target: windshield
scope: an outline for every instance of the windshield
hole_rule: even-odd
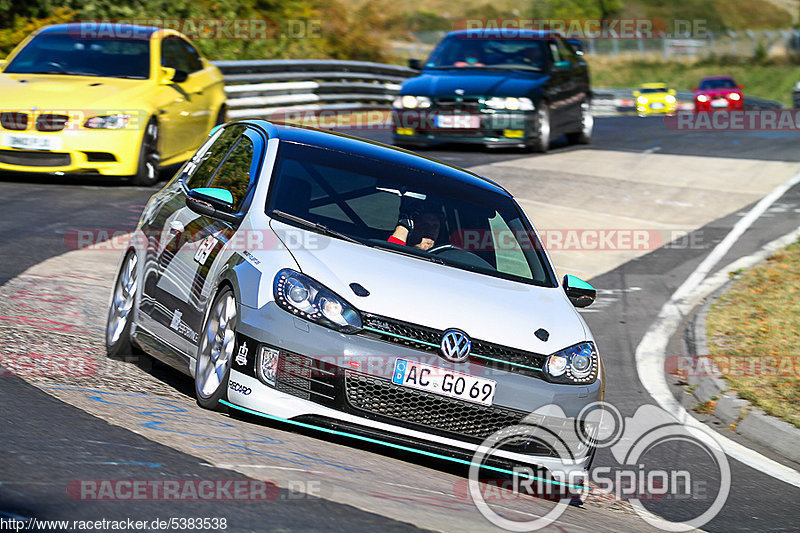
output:
[[[425,66],[431,68],[482,68],[505,69],[543,70],[545,65],[545,45],[546,41],[537,39],[487,39],[462,36],[452,36],[442,41],[431,54]]]
[[[548,261],[533,232],[513,200],[506,196],[435,174],[351,154],[283,141],[280,146],[269,195],[267,213],[289,223],[298,223],[297,217],[312,224],[299,224],[342,238],[466,270],[537,285],[556,286]],[[413,221],[405,244],[390,241],[401,219]]]
[[[643,94],[648,93],[661,93],[666,92],[669,90],[665,87],[660,87],[662,88],[641,88],[639,92]]]
[[[82,38],[78,35],[72,35],[65,33],[44,33],[38,35],[24,47],[4,69],[4,73],[82,75],[89,76],[145,79],[149,77],[150,63],[149,40],[140,39]]]
[[[699,87],[701,89],[732,89],[736,88],[736,86],[732,79],[712,79],[702,81]]]

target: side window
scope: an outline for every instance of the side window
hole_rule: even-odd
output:
[[[568,61],[574,64],[575,62],[575,58],[574,53],[567,43],[560,39],[556,41],[558,48],[559,55],[562,61]]]
[[[560,56],[558,47],[555,41],[549,41],[549,47],[552,59],[553,64],[562,60]]]
[[[222,162],[230,151],[234,144],[247,127],[243,125],[232,125],[225,128],[213,144],[204,152],[194,168],[184,179],[186,186],[190,189],[206,187],[213,177]]]
[[[162,41],[161,50],[161,66],[182,70],[188,73],[192,72],[185,49],[181,40],[176,37],[167,37]]]
[[[524,252],[513,231],[499,214],[489,220],[489,224],[492,236],[497,242],[495,249],[495,262],[497,271],[504,273],[516,275],[528,279],[533,277],[531,271],[530,266],[525,256]]]
[[[188,68],[187,72],[192,73],[203,69],[203,65],[199,54],[193,45],[182,39],[179,41],[183,47]]]
[[[251,170],[254,153],[254,143],[245,135],[241,135],[227,158],[207,186],[225,189],[231,192],[234,199],[234,206],[237,212],[247,194],[251,179]]]

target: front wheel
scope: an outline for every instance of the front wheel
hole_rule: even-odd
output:
[[[130,333],[135,300],[138,284],[138,259],[135,251],[130,251],[123,260],[113,291],[112,299],[108,314],[106,330],[106,350],[109,357],[116,358],[132,355],[132,347],[130,337]]]
[[[549,108],[546,102],[542,101],[538,108],[536,119],[536,137],[530,145],[531,151],[544,153],[549,149],[551,129]]]
[[[197,353],[195,373],[195,390],[198,404],[203,408],[215,410],[224,410],[219,401],[227,398],[227,389],[235,342],[235,329],[238,323],[238,318],[235,299],[233,291],[226,287],[216,297],[209,308],[203,329],[201,341]]]
[[[158,149],[158,141],[159,131],[157,123],[151,119],[146,126],[139,157],[139,162],[136,175],[133,176],[132,183],[139,186],[152,186],[158,181],[159,175],[160,155]]]

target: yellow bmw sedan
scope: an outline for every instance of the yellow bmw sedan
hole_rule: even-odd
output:
[[[209,130],[225,120],[225,98],[223,77],[219,70],[208,62],[183,35],[173,30],[109,23],[72,23],[51,26],[38,30],[18,45],[5,61],[0,61],[0,171],[34,172],[64,175],[72,173],[127,177],[135,184],[148,186],[157,182],[159,167],[185,161],[207,137]]]

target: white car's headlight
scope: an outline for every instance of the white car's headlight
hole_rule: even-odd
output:
[[[362,325],[359,313],[343,299],[316,281],[291,269],[283,269],[277,273],[273,285],[274,298],[277,304],[282,308],[296,315],[329,328],[348,333],[352,333],[361,329]]]
[[[111,115],[103,115],[91,117],[84,122],[84,127],[91,129],[121,129],[127,126],[131,120],[131,115],[125,114],[113,114]]]
[[[639,96],[638,98],[637,96],[637,103],[644,105],[648,103],[648,101],[647,97],[643,96]]]
[[[570,384],[588,384],[596,381],[599,371],[599,357],[594,342],[584,342],[553,354],[548,357],[545,364],[545,374],[551,382]]]
[[[676,100],[675,96],[671,95],[667,95],[664,99],[666,103],[671,104],[672,104],[676,102]]]
[[[488,108],[500,110],[510,110],[514,111],[519,110],[525,111],[534,110],[534,105],[531,99],[524,97],[516,98],[518,97],[492,97],[487,99],[486,99],[484,103]]]
[[[409,95],[403,95],[395,98],[393,102],[393,108],[405,108],[409,109],[422,108],[429,108],[431,105],[431,101],[430,97]]]

